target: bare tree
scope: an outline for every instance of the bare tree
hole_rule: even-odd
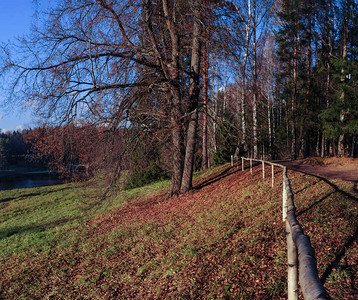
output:
[[[169,126],[171,133],[171,148],[173,160],[171,189],[168,195],[173,195],[188,191],[191,187],[193,158],[197,120],[197,109],[199,96],[200,34],[201,30],[200,11],[204,9],[205,3],[201,1],[178,1],[169,0],[153,1],[149,0],[135,1],[84,0],[82,1],[61,1],[56,8],[51,10],[48,18],[41,29],[37,29],[33,36],[22,41],[21,48],[15,48],[16,52],[22,51],[29,59],[20,58],[18,62],[8,49],[2,54],[8,58],[3,70],[14,75],[14,92],[19,88],[25,91],[22,99],[30,99],[37,104],[43,116],[61,123],[69,122],[79,117],[89,116],[97,122],[116,128],[123,125],[128,113],[135,105],[143,89],[155,91],[157,97],[153,112],[144,112],[160,119]],[[191,66],[189,70],[183,62],[184,56],[191,56]],[[184,136],[187,132],[186,145],[184,149]],[[188,130],[184,128],[189,117]],[[190,81],[189,87],[185,84]]]

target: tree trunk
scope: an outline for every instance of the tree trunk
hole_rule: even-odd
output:
[[[213,154],[217,151],[216,130],[217,128],[218,108],[218,97],[219,85],[219,81],[218,77],[219,77],[218,73],[219,73],[218,61],[218,57],[216,57],[215,66],[215,73],[213,81],[215,86],[215,94],[213,108],[213,119],[212,117],[213,127],[212,139],[213,147],[213,152],[211,156],[212,158]]]
[[[353,136],[352,143],[351,157],[354,158],[355,150],[354,152],[355,148],[355,140],[356,140],[355,136]]]
[[[257,159],[258,157],[258,146],[257,127],[257,96],[255,92],[254,91],[253,98],[253,158]]]
[[[180,111],[178,107],[173,107],[173,116],[171,117],[172,135],[172,140],[173,146],[172,150],[173,160],[173,170],[172,174],[170,190],[168,196],[170,197],[175,195],[179,195],[180,191],[181,184],[183,171],[183,135],[180,121],[177,117]]]
[[[256,160],[258,157],[258,146],[257,127],[257,102],[258,98],[257,85],[257,59],[256,38],[256,25],[257,27],[256,20],[256,1],[254,1],[253,6],[254,7],[253,12],[253,151],[253,155]]]
[[[338,139],[337,150],[337,156],[340,157],[344,157],[344,134],[341,134]]]
[[[348,32],[348,17],[346,12],[343,19],[343,30],[342,51],[342,60],[346,62],[347,56],[347,52]],[[344,133],[341,133],[338,139],[338,144],[337,151],[338,157],[343,157],[344,155]],[[341,110],[340,114],[339,118],[341,123],[345,122],[344,121],[345,117],[345,112]],[[345,73],[344,75],[345,70],[342,66],[341,73],[341,82],[344,82],[345,78]],[[345,99],[345,93],[343,89],[340,96],[341,101],[344,103]]]
[[[315,156],[318,157],[320,156],[320,150],[319,145],[320,147],[320,140],[321,132],[318,128],[316,143]]]
[[[208,53],[205,42],[203,45],[203,126],[202,147],[202,167],[201,165],[202,170],[203,170],[207,169],[208,165],[208,161],[207,138],[207,113],[208,91],[208,75],[209,57]]]
[[[184,167],[180,192],[185,193],[192,188],[192,181],[194,161],[195,145],[195,137],[197,125],[198,115],[198,106],[200,90],[200,57],[201,51],[200,46],[201,24],[199,18],[199,1],[194,2],[194,15],[193,36],[191,50],[191,73],[189,95],[189,100],[190,114],[187,135],[185,152]]]
[[[304,144],[303,129],[303,125],[301,124],[299,128],[299,138],[298,136],[299,146],[298,144],[299,151],[298,155],[299,157],[303,157]]]
[[[306,99],[305,103],[306,105],[305,109],[306,117],[310,116],[309,115],[310,90],[311,80],[311,63],[312,59],[311,40],[311,31],[312,21],[311,23],[313,6],[312,0],[310,0],[309,3],[308,21],[307,36],[308,34],[307,41],[307,71],[306,76],[307,74],[306,89]],[[305,141],[304,151],[303,155],[306,159],[310,154],[309,135],[309,133],[310,127],[306,124]]]
[[[326,145],[325,142],[326,144],[325,140],[325,136],[323,132],[322,134],[321,149],[321,157],[323,158],[325,155],[325,149]]]
[[[268,111],[267,109],[268,117],[268,126],[269,142],[269,149],[268,151],[270,156],[270,160],[273,159],[272,154],[272,134],[271,115],[271,104],[270,99],[269,97],[268,104]]]
[[[298,48],[297,41],[297,32],[295,32],[294,43],[294,47],[293,68],[293,85],[292,106],[292,120],[291,133],[292,137],[291,154],[294,159],[296,158],[296,121],[297,101],[297,53],[298,51],[297,46]],[[296,18],[295,23],[295,31],[297,31],[297,24],[298,22]]]
[[[235,152],[235,156],[237,157],[241,154],[240,151],[247,152],[246,137],[245,104],[245,96],[246,74],[246,67],[248,56],[250,38],[251,16],[251,0],[248,0],[248,18],[247,22],[245,26],[245,51],[243,63],[242,67],[241,82],[241,91],[240,95],[241,105],[241,118],[242,132],[242,136],[240,140],[240,134],[238,134],[238,142],[237,147]]]
[[[180,41],[179,34],[171,17],[167,0],[163,0],[163,9],[166,20],[167,27],[170,33],[171,51],[171,61],[168,65],[168,76],[170,80],[169,88],[171,93],[171,122],[172,144],[173,168],[170,191],[169,190],[168,196],[179,195],[183,172],[183,143],[182,120],[182,100],[180,90],[180,73],[179,69],[180,49]],[[174,15],[175,11],[171,14]]]

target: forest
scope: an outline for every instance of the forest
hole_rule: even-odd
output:
[[[227,162],[231,155],[270,159],[293,159],[317,156],[358,157],[358,2],[354,0],[235,0],[231,1],[203,0],[59,0],[47,14],[39,14],[39,19],[31,34],[1,48],[2,81],[10,84],[8,105],[25,104],[34,108],[43,125],[27,132],[26,142],[33,156],[40,157],[51,166],[70,177],[74,175],[73,166],[85,166],[87,175],[91,176],[103,170],[111,176],[113,182],[126,175],[129,187],[168,177],[171,181],[168,196],[183,194],[192,188],[193,172]]]

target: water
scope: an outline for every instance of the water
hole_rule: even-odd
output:
[[[46,171],[40,172],[32,172],[21,174],[15,174],[0,176],[0,190],[8,190],[13,189],[26,188],[44,186],[59,184],[63,183],[63,180],[59,179],[57,175],[52,173],[52,174]]]

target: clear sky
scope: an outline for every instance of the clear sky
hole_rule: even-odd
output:
[[[0,0],[0,44],[8,43],[9,41],[13,41],[18,37],[29,33],[37,5],[43,6],[50,2],[47,0]],[[28,108],[24,109],[20,107],[14,107],[12,106],[4,107],[4,102],[6,99],[5,91],[0,90],[0,130],[3,131],[20,129],[34,127],[35,123],[35,119],[32,115],[32,112]]]

